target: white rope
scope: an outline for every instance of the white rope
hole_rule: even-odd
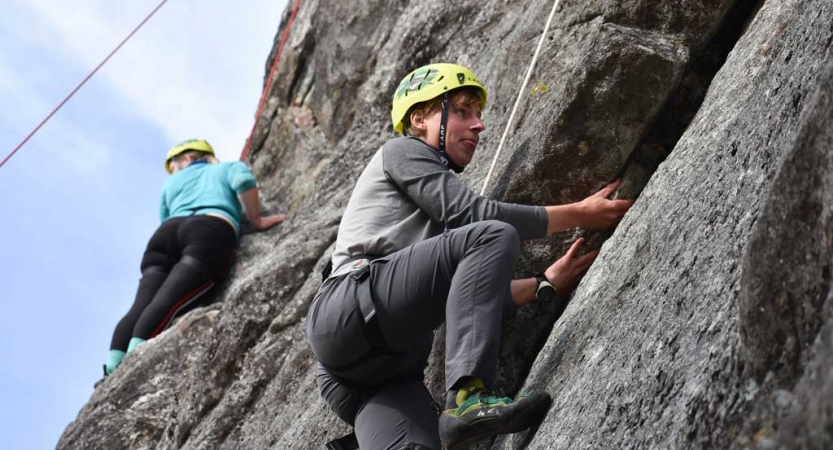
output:
[[[557,8],[561,0],[555,0],[543,33],[540,39],[535,53],[529,67],[522,85],[520,89],[519,94],[509,118],[504,132],[481,190],[480,195],[484,195],[488,184],[493,172],[503,146],[507,137],[515,115],[517,111],[539,55],[545,38]]]

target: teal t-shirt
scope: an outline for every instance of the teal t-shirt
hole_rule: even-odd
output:
[[[242,210],[238,195],[256,186],[256,180],[248,167],[243,162],[231,162],[215,164],[196,162],[170,176],[163,186],[160,205],[160,220],[163,222],[171,218],[212,213],[219,214],[231,220],[239,233]]]

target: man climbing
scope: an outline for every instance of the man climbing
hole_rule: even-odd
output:
[[[495,396],[487,389],[494,384],[503,308],[521,306],[554,287],[564,295],[574,288],[595,258],[597,251],[576,257],[581,239],[562,257],[536,278],[511,280],[519,249],[519,239],[533,239],[574,227],[605,228],[616,224],[630,207],[631,201],[606,199],[616,189],[616,182],[581,202],[558,206],[525,206],[488,200],[473,193],[448,169],[460,173],[472,159],[484,127],[479,114],[486,104],[487,90],[470,70],[454,64],[432,64],[413,71],[401,82],[394,95],[391,115],[395,130],[407,136],[388,141],[369,162],[357,182],[341,222],[332,261],[332,272],[322,285],[308,313],[307,332],[319,365],[315,373],[321,394],[340,418],[353,425],[362,450],[459,448],[496,434],[522,431],[544,416],[552,400],[547,392],[524,392],[515,399]],[[446,408],[438,422],[432,399],[422,378],[432,344],[433,330],[446,323]]]
[[[213,286],[216,280],[227,272],[232,261],[239,234],[242,209],[255,229],[265,230],[285,220],[285,215],[260,216],[256,181],[248,167],[242,162],[219,163],[210,144],[204,140],[187,140],[170,149],[165,160],[165,168],[170,175],[163,187],[160,206],[160,219],[162,223],[150,239],[141,262],[142,275],[133,306],[116,326],[104,370],[107,376],[118,367],[124,357],[140,344],[162,332],[179,312],[193,303]]]

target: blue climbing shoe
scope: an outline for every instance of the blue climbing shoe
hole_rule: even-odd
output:
[[[521,393],[516,399],[494,396],[487,392],[481,380],[473,380],[458,391],[456,400],[458,408],[445,410],[440,417],[440,435],[443,446],[450,450],[465,448],[477,441],[497,435],[520,432],[542,421],[548,410],[552,400],[548,393],[540,391],[529,391]]]

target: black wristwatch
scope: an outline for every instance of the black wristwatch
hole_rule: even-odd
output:
[[[535,277],[538,282],[535,297],[540,301],[549,301],[553,300],[556,296],[556,287],[548,280],[544,274],[537,274]]]

